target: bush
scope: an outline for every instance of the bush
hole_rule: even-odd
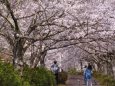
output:
[[[20,77],[20,75],[18,71],[16,71],[12,65],[7,63],[0,62],[0,86],[54,86],[56,85],[55,81],[55,77],[54,76],[51,72],[44,68],[36,68],[32,69],[27,67],[25,67],[23,73],[23,77]]]
[[[115,86],[115,81],[112,76],[111,78],[110,76],[101,74],[102,73],[95,72],[94,75],[95,78],[99,81],[101,85],[110,86]]]
[[[73,75],[77,75],[77,70],[74,68],[70,68],[72,69],[68,69],[68,74]]]
[[[40,68],[35,68],[31,69],[27,67],[23,69],[25,70],[24,71],[23,76],[24,80],[29,82],[30,84],[30,86],[55,86],[56,85],[55,81],[55,77],[54,76],[51,72],[44,68],[38,67]]]
[[[68,77],[68,76],[67,72],[61,71],[63,72],[59,72],[59,80],[58,80],[60,84],[65,84]]]
[[[7,63],[0,62],[0,86],[23,86],[23,84],[21,78],[18,73],[19,72],[15,71],[12,65]],[[26,86],[28,86],[27,84]]]

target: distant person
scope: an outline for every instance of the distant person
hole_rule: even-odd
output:
[[[92,86],[92,67],[89,63],[88,66],[86,70],[85,71],[86,84],[86,86]]]
[[[83,69],[83,72],[84,80],[85,86],[87,84],[85,72],[87,68],[86,64]]]
[[[57,61],[54,61],[53,65],[51,67],[51,71],[54,73],[56,81],[56,84],[58,84],[58,80],[59,68],[57,64]]]

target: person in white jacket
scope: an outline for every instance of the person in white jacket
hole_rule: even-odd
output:
[[[51,67],[51,71],[54,73],[56,81],[56,84],[58,84],[58,78],[59,74],[58,76],[59,71],[59,67],[58,66],[57,61],[54,61],[53,65]]]

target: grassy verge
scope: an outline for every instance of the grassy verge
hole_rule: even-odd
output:
[[[108,75],[104,75],[100,73],[96,72],[95,71],[94,76],[102,86],[115,86],[115,80],[113,79],[114,78]]]

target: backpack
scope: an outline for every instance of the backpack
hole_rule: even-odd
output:
[[[57,64],[55,64],[51,66],[51,69],[54,74],[57,74],[59,70],[59,68]]]
[[[86,79],[91,79],[92,75],[92,74],[91,70],[87,69],[86,69],[85,73]]]

